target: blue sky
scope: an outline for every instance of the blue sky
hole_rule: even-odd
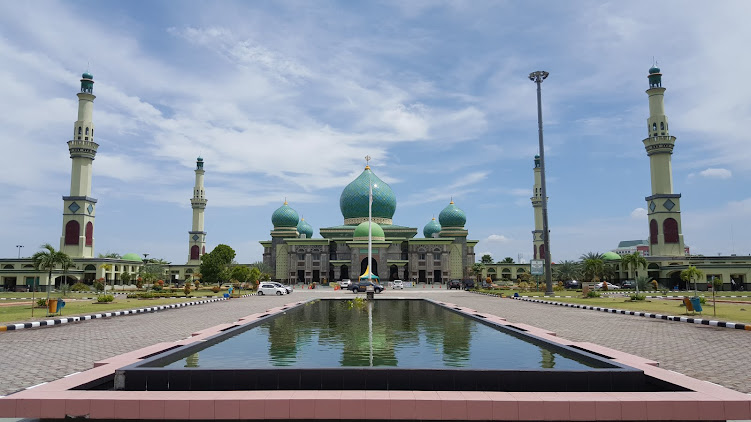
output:
[[[94,121],[100,146],[94,163],[93,196],[98,199],[95,239],[97,252],[146,253],[178,263],[187,261],[195,158],[200,154],[206,160],[206,225],[208,249],[222,242],[236,249],[239,263],[261,260],[260,240],[269,239],[271,213],[286,199],[316,229],[343,223],[338,204],[341,189],[361,172],[368,153],[375,173],[390,184],[398,199],[394,223],[421,228],[453,199],[466,213],[470,238],[479,240],[477,254],[531,258],[533,157],[537,152],[536,93],[526,75],[538,69],[551,72],[542,89],[552,253],[555,261],[615,248],[619,241],[648,237],[644,197],[650,194],[649,163],[641,141],[645,137],[647,72],[655,55],[662,70],[671,134],[677,136],[673,159],[675,192],[682,194],[683,236],[694,254],[751,254],[751,230],[746,222],[751,212],[748,130],[751,119],[751,59],[747,54],[749,2],[441,1],[405,1],[127,2],[0,2],[0,140],[4,152],[2,256],[14,257],[19,243],[28,256],[43,242],[59,245],[63,196],[69,193],[70,165],[66,142],[71,139],[80,75],[88,67],[96,80]]]

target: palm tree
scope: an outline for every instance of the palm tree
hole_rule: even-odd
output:
[[[70,268],[72,266],[72,262],[69,256],[62,251],[58,251],[48,243],[40,246],[43,250],[36,253],[32,256],[32,261],[35,269],[40,270],[48,270],[47,301],[49,301],[52,280],[52,271],[59,265],[64,269]],[[32,308],[32,317],[33,315],[33,306]]]
[[[499,261],[499,263],[504,264],[512,264],[514,263],[514,259],[511,257],[506,257],[501,261]]]
[[[555,276],[557,280],[561,281],[565,281],[574,280],[581,277],[581,272],[579,263],[569,260],[565,260],[557,263],[553,267]]]
[[[476,275],[476,282],[480,284],[480,280],[482,272],[485,268],[485,265],[482,263],[474,263],[470,270],[472,274]]]
[[[646,267],[648,264],[645,258],[638,250],[632,253],[622,256],[621,262],[623,263],[624,267],[628,270],[631,265],[634,269],[634,278],[638,278],[638,271],[639,267]],[[639,288],[638,283],[636,284],[638,294]]]
[[[689,282],[692,280],[694,281],[695,295],[698,296],[696,281],[699,278],[704,276],[703,271],[699,270],[694,266],[690,266],[681,272],[680,276],[682,280]]]
[[[601,278],[604,272],[604,261],[599,258],[589,258],[583,261],[583,270],[585,278],[590,281]]]
[[[590,259],[602,259],[602,254],[598,252],[591,252],[591,251],[581,255],[580,258],[581,261],[584,262]]]

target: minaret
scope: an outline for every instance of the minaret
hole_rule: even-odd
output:
[[[93,93],[93,77],[88,71],[82,74],[80,91],[77,95],[79,99],[78,112],[78,119],[74,124],[74,136],[68,143],[69,150],[72,161],[70,196],[63,196],[64,203],[62,229],[62,236],[60,242],[60,250],[73,258],[90,258],[94,256],[94,236],[95,205],[98,201],[91,197],[92,173],[92,165],[99,145],[94,142],[94,125],[92,121],[93,102],[96,97]]]
[[[534,224],[535,230],[532,231],[533,237],[533,259],[545,259],[544,249],[542,207],[541,173],[540,156],[536,155],[534,159],[534,177],[533,196],[531,199],[534,211]]]
[[[649,71],[649,89],[645,91],[649,97],[648,137],[643,140],[647,154],[650,159],[650,166],[652,194],[646,198],[648,211],[650,252],[650,256],[685,256],[684,243],[681,226],[680,205],[681,195],[673,193],[673,186],[671,158],[676,138],[669,135],[668,121],[664,109],[664,96],[665,88],[661,86],[661,76],[660,69],[654,66]]]
[[[191,200],[191,205],[193,209],[192,229],[189,233],[189,255],[187,265],[199,265],[201,256],[205,253],[205,239],[206,233],[204,230],[204,212],[207,201],[205,197],[204,186],[204,165],[203,158],[198,157],[196,162],[194,194]]]

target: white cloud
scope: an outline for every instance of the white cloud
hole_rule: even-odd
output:
[[[630,214],[630,217],[633,219],[640,220],[644,221],[647,215],[647,211],[645,208],[637,207],[639,208],[635,208]]]
[[[706,178],[719,179],[728,179],[732,177],[732,173],[730,170],[722,168],[708,168],[698,173],[702,176]]]
[[[503,235],[493,234],[489,236],[488,236],[486,240],[487,242],[500,243],[507,243],[512,241],[513,240]]]

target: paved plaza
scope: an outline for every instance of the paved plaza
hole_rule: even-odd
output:
[[[556,332],[559,337],[577,341],[587,341],[657,361],[665,368],[746,393],[751,393],[751,374],[748,370],[746,355],[751,348],[751,332],[682,323],[661,321],[640,317],[609,314],[600,312],[530,303],[457,291],[409,289],[402,291],[387,290],[383,296],[425,297],[453,303],[505,318],[511,322],[524,323]],[[182,339],[199,330],[223,323],[233,322],[239,318],[283,304],[318,297],[353,297],[353,293],[320,289],[316,290],[298,290],[287,296],[252,297],[139,315],[119,317],[40,329],[30,329],[0,334],[0,345],[3,351],[2,372],[0,379],[0,395],[6,395],[18,390],[92,368],[94,362],[156,343]]]

